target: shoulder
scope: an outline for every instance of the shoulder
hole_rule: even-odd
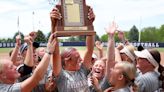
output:
[[[147,72],[149,73],[142,74],[137,77],[136,80],[140,80],[151,79],[158,78],[159,74],[155,72]]]
[[[130,92],[130,88],[129,87],[125,87],[114,91],[115,92]]]
[[[7,91],[12,92],[21,92],[21,83],[16,83],[12,84],[0,84],[0,92],[9,92]]]

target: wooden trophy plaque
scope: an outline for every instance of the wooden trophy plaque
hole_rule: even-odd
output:
[[[56,6],[59,10],[60,14],[61,12],[62,18],[59,20],[58,21],[56,27],[57,31],[55,32],[56,36],[60,37],[61,35],[61,37],[65,36],[69,36],[86,35],[95,35],[96,31],[95,33],[94,28],[91,20],[88,19],[88,14],[89,8],[86,4],[85,0],[61,0],[61,5],[56,5]]]

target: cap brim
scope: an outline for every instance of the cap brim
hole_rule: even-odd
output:
[[[97,59],[97,54],[96,56],[93,52],[92,57],[92,58]]]
[[[134,51],[135,55],[138,57],[143,58],[147,58],[145,54],[144,56],[144,53],[141,51]]]
[[[21,45],[20,50],[21,54],[26,50],[27,50],[28,45],[26,44],[28,43],[25,43]]]
[[[123,48],[121,51],[120,49],[120,53],[125,53],[125,50]]]

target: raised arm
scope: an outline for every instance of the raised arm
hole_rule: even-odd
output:
[[[123,31],[117,30],[118,32],[118,38],[120,39],[121,43],[125,45],[129,45],[129,43],[128,39],[125,38],[125,33]]]
[[[92,64],[91,63],[92,55],[94,48],[94,35],[90,36],[87,36],[86,39],[86,51],[84,55],[84,59],[83,63],[86,68],[89,69],[90,69]],[[91,20],[93,22],[95,18],[95,16],[92,9],[90,7],[88,15],[89,20]],[[93,30],[92,29],[92,31],[93,31]]]
[[[115,43],[114,36],[116,29],[116,24],[114,21],[111,26],[107,29],[106,30],[106,31],[108,35],[108,40],[107,55],[106,70],[105,76],[107,77],[105,78],[109,78],[110,69],[113,67],[114,67],[115,61],[115,49],[114,51],[115,47]]]
[[[58,76],[60,73],[62,69],[61,59],[59,47],[58,39],[56,37],[56,46],[54,47],[55,49],[55,53],[53,53],[53,74],[56,76]],[[55,27],[57,23],[58,20],[61,19],[61,15],[58,10],[54,8],[51,12],[50,14],[51,20],[51,33],[52,33],[56,32],[56,28]]]
[[[62,69],[61,58],[59,48],[58,40],[56,38],[57,42],[56,40],[57,44],[55,47],[54,47],[56,51],[55,52],[54,54],[53,52],[53,74],[56,76],[58,76],[60,73]]]
[[[33,67],[34,66],[33,55],[34,51],[33,53],[33,42],[36,37],[36,32],[29,32],[31,33],[27,36],[25,36],[24,40],[28,45],[27,53],[25,57],[24,64],[30,67]]]
[[[25,57],[24,64],[30,67],[33,67],[34,63],[33,58],[33,47],[32,42],[33,44],[32,37],[28,35],[29,36],[25,36],[24,40],[28,45],[27,53]]]
[[[56,39],[54,39],[54,34],[52,34],[49,39],[47,46],[47,50],[46,53],[43,57],[41,61],[34,71],[32,76],[25,80],[26,81],[21,82],[21,92],[30,92],[39,82],[43,77],[46,71],[50,61],[51,54],[54,53],[55,48],[54,48],[56,45]]]
[[[16,43],[15,47],[12,52],[11,55],[11,61],[13,61],[13,64],[16,65],[18,53],[19,53],[19,49],[21,44],[21,39],[20,35],[17,35],[16,38]]]

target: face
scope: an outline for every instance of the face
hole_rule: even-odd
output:
[[[15,64],[17,66],[19,66],[21,64],[23,64],[23,57],[22,57],[20,52],[18,52],[18,54],[16,58],[17,63],[16,61]]]
[[[71,54],[69,62],[70,68],[73,68],[71,70],[75,71],[80,69],[82,59],[81,58],[79,52],[75,51],[74,50]]]
[[[132,63],[132,61],[125,53],[121,53],[121,57],[122,61],[127,61],[131,63]]]
[[[36,49],[33,54],[34,68],[35,69],[38,65],[42,59],[42,57],[43,57],[45,53],[45,49],[43,48],[38,48],[40,49]]]
[[[109,78],[109,82],[110,82],[112,86],[117,85],[118,81],[120,81],[120,76],[122,76],[122,70],[121,65],[120,67],[118,63],[116,63],[114,67],[113,69],[112,67]]]
[[[139,68],[142,73],[144,71],[147,66],[148,68],[149,63],[150,64],[147,60],[148,59],[143,58],[139,58],[138,56],[137,61],[137,63],[136,68],[137,66],[138,70]]]
[[[16,68],[15,64],[14,66],[13,63],[10,61],[5,61],[4,66],[4,73],[5,75],[8,80],[14,81],[21,75],[17,72]]]
[[[41,57],[43,57],[46,51],[45,52],[45,48],[40,48],[37,50],[37,54]]]
[[[35,51],[33,54],[33,58],[34,62],[38,62],[38,55]]]
[[[99,60],[95,61],[95,62],[92,68],[92,72],[93,76],[94,76],[99,79],[102,79],[104,75],[105,70],[104,72],[105,68],[105,63],[103,61]]]
[[[23,56],[25,58],[27,51],[27,49],[25,49],[22,54],[22,58]]]
[[[22,61],[22,57],[20,52],[18,52],[17,59],[17,61]]]

